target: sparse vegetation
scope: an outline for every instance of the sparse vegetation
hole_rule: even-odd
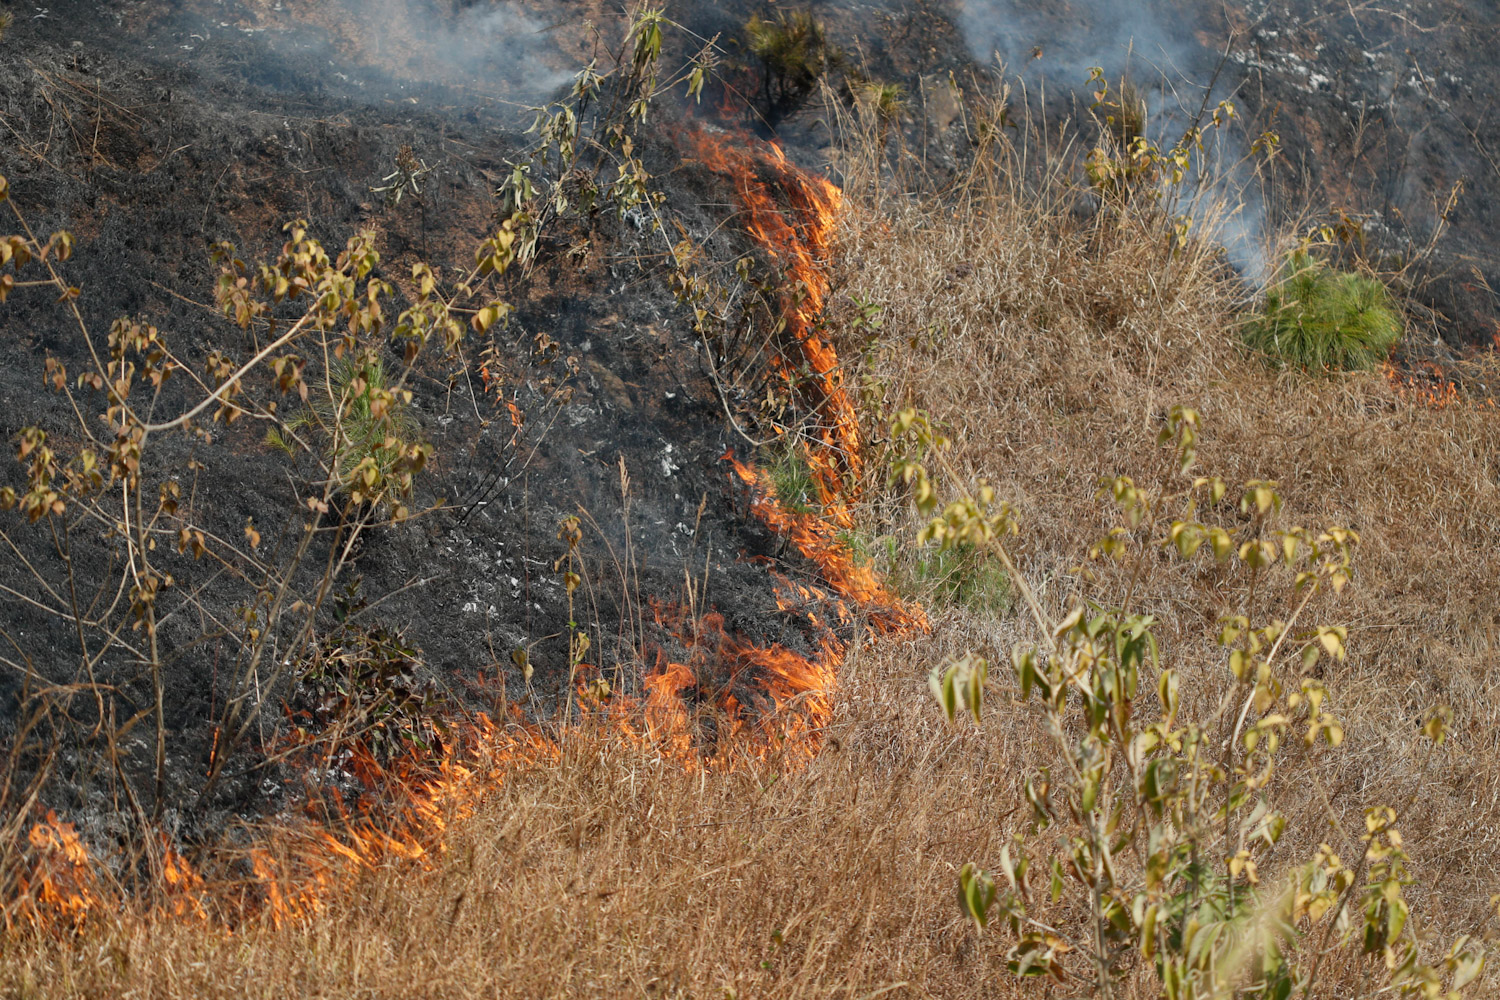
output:
[[[1267,293],[1263,309],[1245,324],[1245,343],[1273,364],[1316,373],[1368,370],[1387,359],[1403,332],[1402,320],[1385,286],[1377,278],[1336,269],[1316,259],[1303,249],[1287,256],[1283,274]]]

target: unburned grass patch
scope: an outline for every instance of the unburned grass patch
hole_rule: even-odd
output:
[[[1348,627],[1347,660],[1318,662],[1306,676],[1325,684],[1348,739],[1339,757],[1286,763],[1288,834],[1274,852],[1283,867],[1304,861],[1325,841],[1346,858],[1363,855],[1360,840],[1336,831],[1363,831],[1367,806],[1394,805],[1410,854],[1412,912],[1445,941],[1486,925],[1500,877],[1485,831],[1500,825],[1500,756],[1488,735],[1500,719],[1487,665],[1496,650],[1496,617],[1489,597],[1500,569],[1500,428],[1491,409],[1467,405],[1435,409],[1406,402],[1379,373],[1330,371],[1326,379],[1268,367],[1244,350],[1238,333],[1248,294],[1209,242],[1172,240],[1170,221],[1144,199],[1103,206],[1067,183],[1063,168],[1041,168],[998,142],[993,159],[941,194],[894,195],[884,165],[855,151],[844,159],[850,182],[836,281],[849,298],[879,307],[882,324],[873,344],[862,329],[849,339],[865,345],[868,437],[889,440],[895,413],[921,411],[950,442],[944,497],[969,495],[985,482],[1011,507],[1020,534],[1006,543],[1048,617],[1061,621],[1080,598],[1153,616],[1165,657],[1182,664],[1183,717],[1212,717],[1233,688],[1225,652],[1213,641],[1224,618],[1244,612],[1255,622],[1286,621],[1296,608],[1264,588],[1236,586],[1212,563],[1187,565],[1159,550],[1127,565],[1088,561],[1089,550],[1116,525],[1118,506],[1102,485],[1124,476],[1154,495],[1172,493],[1180,468],[1155,442],[1177,403],[1201,412],[1200,463],[1229,482],[1273,481],[1285,499],[1284,522],[1314,530],[1348,525],[1362,536],[1352,582],[1340,595],[1336,614]],[[929,516],[912,513],[906,490],[889,488],[890,473],[906,455],[894,444],[868,462],[865,518],[871,532],[914,540]],[[1009,682],[1009,652],[1018,639],[1045,640],[1023,611],[994,620],[956,613],[969,633],[965,646],[989,657],[999,685]],[[1034,775],[1051,762],[1037,746],[1014,742],[995,750],[1005,767]],[[1374,971],[1340,959],[1323,988],[1355,996]],[[1440,748],[1428,749],[1421,725],[1440,704],[1453,709],[1453,736]],[[996,867],[996,856],[952,859]]]
[[[1263,308],[1250,318],[1243,331],[1247,346],[1275,365],[1316,373],[1371,370],[1388,357],[1403,333],[1403,322],[1385,286],[1374,277],[1336,269],[1299,250],[1286,258],[1286,273],[1268,290]]]

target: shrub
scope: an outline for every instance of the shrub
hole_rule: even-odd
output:
[[[334,613],[338,626],[322,637],[303,665],[296,693],[316,737],[331,752],[346,750],[366,753],[379,760],[388,760],[413,747],[427,751],[439,738],[444,726],[439,711],[444,699],[430,679],[422,680],[422,655],[402,631],[379,623],[359,624],[359,617],[369,606],[357,596],[357,581],[335,600]]]
[[[1265,306],[1245,327],[1246,343],[1278,367],[1292,367],[1315,372],[1368,370],[1387,357],[1402,333],[1402,322],[1385,286],[1374,278],[1332,268],[1299,250],[1287,258],[1287,273],[1267,294]]]

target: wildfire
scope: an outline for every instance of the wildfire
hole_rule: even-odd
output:
[[[653,604],[656,623],[686,655],[657,648],[638,697],[615,693],[600,699],[579,681],[584,724],[605,724],[632,741],[694,770],[729,768],[746,759],[796,766],[815,756],[832,715],[838,672],[848,647],[836,630],[862,610],[883,633],[927,627],[921,612],[904,606],[850,550],[840,533],[852,526],[852,491],[862,472],[859,421],[835,350],[822,333],[822,316],[830,287],[825,266],[843,196],[836,186],[789,164],[779,146],[698,135],[697,150],[707,164],[733,179],[751,237],[787,272],[788,284],[781,303],[786,341],[772,366],[815,416],[802,451],[813,473],[820,502],[817,512],[789,509],[767,476],[726,453],[735,477],[751,491],[751,512],[819,569],[828,591],[776,575],[777,606],[810,624],[817,650],[807,656],[776,644],[762,647],[730,632],[718,612],[691,614],[674,604]],[[561,739],[517,718],[497,722],[481,713],[453,728],[436,761],[413,758],[383,764],[367,753],[347,754],[338,767],[366,790],[351,809],[335,795],[333,819],[286,826],[231,866],[241,886],[240,910],[262,910],[274,921],[294,920],[316,912],[334,889],[386,861],[429,865],[449,824],[473,814],[485,796],[515,769],[560,759]],[[29,874],[19,882],[18,903],[4,909],[7,925],[76,929],[114,893],[73,827],[51,813],[30,832]],[[202,874],[161,840],[150,867],[165,914],[203,920],[223,902],[221,893],[211,899]],[[787,213],[778,206],[777,191],[788,202]]]
[[[96,874],[92,860],[72,824],[59,821],[54,811],[49,811],[43,821],[34,825],[28,835],[28,844],[31,849],[30,873],[21,877],[18,896],[28,901],[26,916],[38,923],[44,915],[53,925],[78,928],[98,897]]]
[[[844,384],[844,374],[834,347],[823,337],[820,328],[829,288],[825,265],[843,199],[842,191],[826,179],[804,172],[788,162],[782,149],[774,143],[748,144],[740,137],[718,136],[700,132],[693,138],[701,162],[732,180],[745,213],[745,228],[764,251],[786,270],[787,281],[782,303],[789,350],[797,352],[795,359],[778,354],[771,362],[774,373],[813,396],[807,408],[816,416],[815,446],[806,454],[826,513],[843,528],[852,526],[847,483],[858,482],[862,459],[858,414]],[[799,224],[794,224],[779,207],[775,192],[782,191]],[[810,386],[803,387],[794,361],[799,361],[811,373]]]
[[[713,611],[692,620],[679,606],[656,606],[655,620],[685,645],[687,657],[676,661],[658,649],[654,668],[646,679],[646,735],[656,745],[674,748],[674,757],[692,768],[732,767],[736,759],[796,761],[810,759],[820,746],[822,729],[832,719],[832,697],[846,645],[824,628],[818,655],[809,658],[777,645],[762,647],[742,641],[725,630],[723,616]],[[693,752],[698,742],[689,708],[689,697],[711,707],[711,719],[719,728],[712,757]],[[813,593],[781,578],[777,605],[785,611],[798,611],[805,602],[792,595]],[[747,719],[735,690],[751,692],[756,711]],[[820,624],[815,612],[807,615],[816,627]]]
[[[863,465],[858,414],[845,385],[844,373],[835,350],[822,334],[822,319],[830,284],[825,267],[843,200],[842,191],[830,182],[791,165],[775,143],[754,144],[701,132],[693,139],[702,162],[731,178],[746,215],[746,229],[761,247],[786,269],[788,280],[782,304],[789,348],[813,375],[811,387],[802,387],[811,411],[818,415],[815,432],[802,449],[818,488],[820,510],[816,513],[791,510],[778,495],[769,477],[726,453],[735,475],[752,490],[752,512],[775,533],[789,539],[840,596],[870,611],[874,620],[883,626],[897,629],[926,626],[921,613],[903,606],[868,566],[860,565],[840,534],[853,526],[852,506]],[[773,359],[773,372],[797,386],[799,374],[783,355]],[[797,224],[778,208],[777,190],[784,193]]]
[[[1381,373],[1402,400],[1419,405],[1442,409],[1457,403],[1460,398],[1457,385],[1436,366],[1431,364],[1404,370],[1389,362],[1381,364]]]

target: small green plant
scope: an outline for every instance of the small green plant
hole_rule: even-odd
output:
[[[1200,421],[1194,411],[1174,406],[1161,437],[1182,473],[1181,487],[1152,491],[1121,475],[1102,485],[1121,510],[1121,523],[1093,547],[1079,575],[1095,591],[1113,563],[1131,580],[1121,604],[1079,596],[1059,621],[1050,616],[1008,555],[1004,538],[1019,531],[1011,511],[987,487],[940,508],[927,461],[953,477],[928,419],[913,409],[897,415],[891,436],[917,440],[899,474],[929,521],[921,539],[949,549],[967,545],[985,549],[1008,568],[1043,640],[1013,650],[1014,698],[1038,713],[1053,757],[1025,779],[1017,808],[1030,816],[998,852],[999,879],[970,862],[958,872],[960,907],[979,929],[1001,922],[1014,941],[1006,960],[1014,976],[1070,982],[1073,994],[1100,997],[1159,995],[1166,1000],[1313,997],[1322,963],[1338,952],[1360,950],[1385,971],[1368,992],[1427,998],[1457,997],[1482,971],[1486,948],[1468,935],[1428,958],[1429,937],[1417,931],[1402,891],[1410,881],[1395,809],[1381,803],[1366,809],[1363,829],[1348,830],[1328,805],[1328,825],[1359,857],[1348,864],[1325,842],[1301,865],[1275,853],[1288,829],[1277,772],[1294,765],[1314,784],[1322,753],[1335,753],[1345,737],[1316,666],[1346,658],[1347,627],[1315,623],[1320,608],[1348,586],[1359,536],[1343,527],[1314,532],[1280,523],[1282,502],[1273,482],[1252,481],[1235,490],[1217,476],[1192,476]],[[1227,669],[1222,693],[1187,698],[1183,687],[1204,670],[1164,660],[1155,637],[1156,619],[1129,607],[1135,579],[1161,554],[1218,568],[1235,599],[1214,633]],[[962,712],[980,722],[991,685],[987,661],[971,654],[933,669],[929,685],[951,723]],[[1422,730],[1434,747],[1446,737],[1448,715],[1440,708]],[[1255,620],[1265,598],[1284,592],[1283,617]]]
[[[825,76],[844,63],[843,53],[828,42],[823,26],[809,13],[779,11],[774,21],[754,14],[746,24],[744,31],[747,50],[760,62],[766,121],[773,127],[802,107]]]
[[[1291,367],[1313,372],[1369,370],[1387,357],[1400,337],[1404,326],[1385,286],[1373,277],[1335,269],[1313,258],[1305,249],[1288,255],[1284,275],[1268,292],[1263,310],[1247,323],[1244,334],[1247,345],[1279,367]]]
[[[911,564],[897,574],[902,590],[928,603],[947,604],[977,614],[1002,615],[1012,609],[1014,598],[1009,577],[1003,567],[986,553],[970,545],[959,545],[954,547],[928,546],[921,550]]]
[[[788,439],[773,446],[767,463],[776,497],[786,509],[799,513],[811,513],[818,501],[818,491],[814,476],[801,447],[788,435]]]
[[[320,440],[326,469],[340,490],[357,503],[378,503],[393,493],[403,495],[410,490],[410,478],[401,474],[410,463],[413,450],[425,447],[413,440],[415,425],[408,410],[411,392],[389,388],[383,362],[375,351],[367,351],[354,358],[335,358],[324,386],[310,394],[308,406],[285,424],[284,432],[273,427],[267,434],[267,443],[291,454],[295,452],[294,442],[308,435]]]
[[[853,85],[851,89],[856,103],[870,114],[880,123],[887,126],[899,120],[907,108],[907,98],[905,88],[900,84],[878,80],[868,79]]]
[[[1104,114],[1107,131],[1121,148],[1127,148],[1146,133],[1148,122],[1148,104],[1137,88],[1127,81],[1122,83],[1116,92],[1106,95],[1095,112]]]

